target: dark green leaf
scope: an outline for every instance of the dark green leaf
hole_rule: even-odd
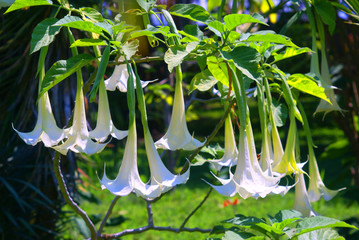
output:
[[[69,27],[74,28],[85,31],[92,32],[99,34],[102,34],[103,29],[101,27],[97,26],[93,23],[88,21],[84,21],[80,18],[75,16],[65,16],[65,17],[59,20],[55,25],[58,26],[65,26]]]
[[[224,17],[224,22],[225,22],[224,26],[230,31],[231,31],[238,26],[245,23],[258,23],[262,24],[267,25],[266,23],[254,17],[247,14],[229,14]]]
[[[45,46],[48,46],[50,43],[54,41],[56,35],[60,32],[61,26],[51,26],[54,24],[58,21],[56,18],[47,18],[39,23],[34,29],[32,35],[31,42],[30,53],[33,53]]]
[[[117,226],[121,224],[125,221],[127,220],[124,216],[120,215],[120,216],[107,219],[106,224],[106,226]]]
[[[301,91],[312,95],[322,99],[330,103],[330,101],[327,97],[325,93],[325,89],[323,87],[319,87],[315,80],[313,78],[303,74],[294,74],[289,77],[287,81],[289,85]]]
[[[209,22],[214,20],[206,10],[202,7],[196,4],[177,4],[172,6],[169,10],[169,12],[173,15],[182,17],[190,19],[190,20],[202,22],[204,23]]]
[[[92,20],[100,22],[104,21],[104,20],[100,12],[99,13],[96,9],[89,7],[83,7],[85,8],[80,8],[80,10],[84,15]]]
[[[202,71],[206,68],[207,64],[206,62],[207,60],[207,55],[200,55],[196,57],[196,60],[199,66]]]
[[[71,44],[70,48],[75,47],[87,47],[92,46],[107,45],[107,44],[104,40],[98,39],[78,39],[72,44]]]
[[[261,57],[259,53],[254,49],[246,46],[239,46],[235,48],[232,51],[228,52],[221,51],[221,53],[224,59],[229,60],[233,60],[234,63],[239,70],[245,75],[249,78],[256,81],[259,76],[259,62]]]
[[[99,27],[104,31],[108,33],[110,35],[114,34],[113,33],[113,25],[111,25],[108,21],[104,21],[102,22],[98,22],[94,23],[94,25]]]
[[[39,97],[41,96],[50,89],[57,84],[75,72],[95,59],[93,56],[86,54],[81,54],[66,60],[60,60],[53,64],[53,66],[47,71],[43,80]]]
[[[336,24],[336,13],[335,9],[328,0],[314,0],[313,3],[315,10],[319,15],[323,22],[328,25],[329,31],[332,35],[334,31]]]
[[[5,13],[5,14],[12,11],[20,9],[27,7],[36,6],[47,5],[51,5],[52,3],[52,1],[50,0],[16,0],[7,10]]]
[[[257,236],[257,238],[252,238],[256,236],[255,235],[251,233],[247,232],[242,232],[226,231],[223,237],[222,236],[222,240],[239,240],[252,239],[252,240],[256,239],[260,240],[264,240],[265,238],[261,236]]]
[[[240,226],[252,226],[253,224],[260,223],[265,223],[264,220],[254,217],[247,217],[243,215],[239,214],[235,217],[224,221],[222,222],[227,223],[229,223]]]
[[[91,233],[89,229],[83,219],[79,217],[76,217],[74,220],[76,227],[76,228],[80,233],[83,237],[88,238],[92,237],[91,236]]]
[[[189,91],[191,92],[196,89],[197,89],[200,91],[206,91],[210,89],[218,82],[213,76],[209,70],[207,69],[195,75],[191,82],[190,89]]]

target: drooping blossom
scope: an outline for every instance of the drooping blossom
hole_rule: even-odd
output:
[[[317,216],[318,214],[313,209],[310,203],[304,179],[304,174],[302,173],[300,174],[296,174],[295,176],[295,180],[297,183],[295,187],[295,200],[294,204],[293,209],[298,211],[301,212],[304,217]]]
[[[95,139],[98,141],[102,142],[106,140],[110,134],[114,137],[120,140],[127,136],[128,132],[129,131],[122,131],[117,129],[114,125],[112,121],[110,111],[109,104],[104,82],[102,81],[100,82],[99,91],[99,101],[97,117],[97,123],[95,129],[89,132],[90,137]]]
[[[46,92],[39,98],[38,103],[38,112],[37,121],[34,129],[30,132],[21,132],[13,128],[23,140],[27,144],[32,145],[36,145],[40,141],[42,141],[46,147],[51,147],[57,144],[65,138],[68,129],[62,129],[58,128],[55,120],[53,115],[48,92]]]
[[[187,126],[185,114],[185,108],[183,95],[182,84],[182,79],[177,79],[175,88],[174,101],[171,118],[170,122],[169,127],[165,135],[155,143],[156,147],[159,148],[172,150],[172,151],[180,149],[187,150],[193,150],[203,145],[204,144],[193,137],[189,132]]]
[[[225,145],[224,154],[222,158],[220,159],[210,160],[211,164],[213,164],[216,169],[216,170],[220,170],[223,166],[228,167],[233,166],[237,164],[238,152],[238,151],[235,140],[233,128],[232,123],[230,116],[228,116],[225,121]]]

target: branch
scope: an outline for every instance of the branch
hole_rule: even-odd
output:
[[[179,229],[180,232],[181,230],[185,228],[184,227],[185,225],[188,221],[194,214],[204,203],[207,200],[211,193],[213,189],[211,186],[210,189],[204,198],[200,203],[187,217],[181,225]]]
[[[150,227],[154,227],[153,220],[153,214],[152,210],[151,203],[150,201],[146,201],[147,205],[148,219],[148,226]]]
[[[59,152],[56,152],[53,161],[53,166],[56,178],[61,192],[65,200],[70,207],[82,218],[89,229],[91,233],[91,240],[95,240],[97,239],[96,230],[94,225],[88,216],[86,212],[79,207],[73,200],[70,196],[65,183],[61,170],[60,164],[61,160],[61,156]]]
[[[117,202],[120,197],[121,196],[116,196],[111,203],[111,204],[103,220],[102,220],[101,224],[97,233],[98,236],[101,236],[101,233],[105,225],[107,220],[111,214],[113,209],[113,208]]]

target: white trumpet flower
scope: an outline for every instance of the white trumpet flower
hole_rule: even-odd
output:
[[[302,174],[296,174],[295,176],[297,184],[296,183],[295,190],[295,200],[294,204],[293,209],[298,211],[301,212],[304,217],[317,216],[318,214],[313,209],[310,203],[304,179],[304,174],[300,173]]]
[[[236,170],[234,174],[230,173],[230,178],[226,179],[216,178],[224,185],[220,186],[215,186],[210,184],[217,192],[225,196],[233,197],[237,193],[244,199],[251,197],[256,198],[260,197],[264,198],[267,194],[279,194],[284,195],[293,186],[279,186],[279,182],[282,176],[275,177],[270,175],[269,172],[263,172],[258,162],[254,142],[252,128],[249,122],[246,128],[244,125],[240,130],[239,151]]]
[[[14,129],[23,140],[27,144],[32,145],[36,145],[40,141],[42,141],[46,147],[50,147],[55,145],[65,138],[68,129],[62,129],[58,128],[55,120],[53,115],[48,93],[47,91],[44,95],[39,98],[38,103],[38,116],[36,124],[34,129],[30,132],[21,132],[17,130],[13,127]]]
[[[122,64],[120,65],[116,65],[114,69],[114,71],[111,77],[106,80],[105,83],[106,89],[110,91],[115,91],[117,87],[121,92],[127,92],[127,81],[129,77],[129,73],[126,64]],[[140,81],[141,83],[141,87],[143,88],[147,86],[151,81]],[[132,67],[131,69],[133,76],[135,75],[133,72]],[[119,59],[121,60],[125,59],[123,57]],[[134,85],[136,89],[136,84],[134,81]]]
[[[155,143],[156,147],[159,148],[168,149],[173,151],[179,149],[188,150],[190,151],[202,146],[204,142],[203,143],[194,138],[189,132],[187,126],[185,114],[185,108],[183,95],[182,84],[182,79],[177,79],[175,88],[174,101],[172,112],[171,120],[167,131],[165,135]]]
[[[99,100],[97,120],[97,124],[95,129],[89,132],[90,137],[95,139],[98,141],[102,142],[106,140],[110,134],[114,137],[120,140],[126,137],[128,133],[128,131],[122,131],[117,129],[114,125],[112,121],[110,111],[109,104],[104,82],[102,81],[100,82],[99,91]]]
[[[225,145],[224,154],[222,158],[220,159],[210,160],[210,161],[214,166],[217,171],[219,171],[223,166],[228,167],[233,166],[237,164],[238,152],[236,145],[233,128],[232,123],[230,116],[228,116],[225,121]]]
[[[69,129],[66,140],[62,143],[56,146],[53,146],[54,149],[64,155],[70,150],[74,152],[79,153],[93,154],[102,151],[107,144],[97,143],[92,141],[87,128],[87,123],[86,119],[84,102],[84,98],[82,90],[82,84],[78,84],[75,103],[73,121],[72,125]]]
[[[113,194],[119,196],[125,196],[129,194],[134,190],[138,196],[144,196],[149,198],[153,198],[157,197],[161,194],[161,190],[159,185],[148,185],[144,184],[140,178],[137,166],[137,143],[136,126],[134,121],[129,127],[129,131],[123,157],[122,163],[117,176],[115,180],[110,180],[106,175],[106,171],[104,171],[104,175],[100,181],[102,190],[107,189]]]
[[[314,202],[319,200],[322,196],[324,200],[328,201],[332,199],[338,192],[345,189],[346,188],[342,188],[338,190],[331,190],[327,188],[326,187],[323,182],[320,175],[319,170],[315,156],[312,146],[309,149],[309,176],[310,178],[309,183],[308,194],[310,202]]]
[[[190,171],[190,166],[185,173],[177,175],[172,174],[166,167],[163,163],[159,155],[155,146],[152,138],[148,130],[144,130],[145,132],[145,146],[151,174],[151,185],[156,185],[160,186],[161,192],[165,192],[169,190],[173,187],[179,184],[184,184],[188,180]]]

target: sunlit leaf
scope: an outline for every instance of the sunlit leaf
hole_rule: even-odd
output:
[[[215,78],[215,79],[219,81],[223,84],[228,87],[229,85],[228,69],[227,68],[226,63],[214,56],[211,56],[207,58],[207,65],[209,70]]]
[[[84,21],[80,18],[75,16],[65,16],[65,17],[59,20],[55,25],[58,26],[65,26],[78,29],[81,30],[95,33],[100,34],[102,34],[103,30],[101,27],[97,26],[93,23],[88,21]]]
[[[100,22],[104,21],[104,20],[101,13],[96,10],[96,9],[89,7],[83,7],[85,8],[80,8],[80,10],[84,15],[92,20]]]
[[[273,43],[282,44],[286,46],[297,48],[300,48],[292,42],[290,38],[279,34],[266,33],[268,34],[253,34],[251,35],[246,39],[242,41],[251,42],[269,42]]]
[[[107,45],[107,44],[104,40],[98,39],[78,39],[72,44],[71,44],[70,48],[75,47],[87,47],[92,46]]]
[[[60,32],[61,26],[51,26],[54,24],[58,21],[56,18],[47,18],[39,23],[34,29],[32,34],[30,52],[33,53],[41,49],[42,47],[47,46],[54,41],[56,35]]]
[[[60,60],[53,64],[53,66],[47,71],[43,80],[41,88],[39,97],[43,95],[44,93],[63,80],[74,73],[79,69],[91,62],[91,61],[95,59],[93,56],[86,54],[80,54],[65,60]]]
[[[124,52],[127,58],[130,58],[135,55],[138,50],[139,45],[139,41],[140,40],[136,39],[135,40],[130,42],[126,42],[123,46],[122,49]]]
[[[231,31],[238,26],[245,23],[258,23],[262,24],[267,25],[266,23],[253,17],[253,16],[246,14],[229,14],[224,17],[225,27],[230,31]]]
[[[288,58],[293,57],[299,55],[303,53],[308,53],[312,52],[311,49],[307,48],[299,48],[287,47],[284,53],[274,53],[273,55],[275,60],[272,63],[272,64],[278,61]]]
[[[198,44],[198,42],[192,42],[186,45],[176,45],[169,48],[166,52],[164,57],[164,61],[168,64],[168,70],[171,72],[173,68],[181,64],[185,57],[194,49],[195,49]]]
[[[313,78],[303,74],[294,74],[289,77],[287,81],[289,85],[301,91],[312,95],[322,99],[330,103],[330,101],[327,97],[325,93],[325,89],[323,87],[319,87],[318,85]]]
[[[27,7],[35,6],[50,5],[52,4],[52,1],[50,0],[16,0],[7,10],[5,13],[5,14],[9,12],[13,11]]]
[[[169,10],[170,14],[177,16],[183,17],[195,21],[203,22],[205,23],[214,20],[210,15],[204,8],[199,5],[195,4],[177,4],[172,6]]]
[[[206,91],[210,89],[212,87],[218,82],[213,76],[209,70],[208,69],[196,74],[193,78],[191,82],[190,88],[190,92],[191,92],[196,89],[197,89],[200,91]]]

